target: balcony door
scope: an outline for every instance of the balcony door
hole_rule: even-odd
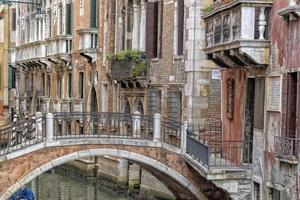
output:
[[[288,97],[287,104],[287,122],[286,120],[287,126],[286,137],[291,138],[295,138],[296,136],[296,118],[297,100],[297,72],[293,73],[289,73],[288,76],[288,94],[287,99]]]

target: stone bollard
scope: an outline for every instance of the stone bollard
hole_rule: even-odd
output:
[[[157,113],[155,114],[154,115],[154,135],[153,140],[156,142],[160,142],[161,136],[161,114]]]
[[[141,136],[141,113],[139,111],[135,111],[133,117],[132,116],[133,130],[133,137],[136,138],[140,138]]]
[[[187,143],[186,144],[187,140],[187,135],[188,123],[186,120],[184,124],[182,127],[183,127],[181,131],[181,150],[184,155],[186,153],[187,145],[186,147]]]
[[[54,131],[54,115],[51,113],[47,113],[46,116],[46,140],[47,142],[51,142],[53,141]]]
[[[42,117],[42,113],[40,112],[36,112],[35,116],[36,128],[36,134],[35,132],[37,140],[42,140],[43,136],[43,132],[42,121],[43,120]]]

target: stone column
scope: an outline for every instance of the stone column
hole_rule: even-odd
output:
[[[36,138],[37,140],[41,140],[43,136],[43,134],[42,129],[43,131],[42,122],[42,113],[40,112],[36,112],[35,116],[36,120],[36,130],[35,128],[36,134]]]
[[[258,24],[259,28],[259,38],[260,40],[264,40],[265,39],[264,35],[267,23],[266,20],[265,11],[265,7],[261,7],[260,9],[259,20]]]
[[[153,140],[157,142],[161,141],[160,140],[161,134],[161,114],[157,113],[154,116],[154,136]]]
[[[121,158],[118,159],[119,164],[118,162],[118,168],[117,166],[118,170],[117,170],[118,172],[118,182],[122,183],[127,184],[128,180],[128,160]]]
[[[139,45],[139,50],[145,52],[146,50],[146,4],[145,0],[141,0],[140,9],[141,7],[140,24],[140,31],[139,38],[140,36],[139,40],[140,38]]]
[[[186,120],[183,126],[182,125],[181,136],[181,150],[182,154],[185,154],[186,152],[186,148],[187,148],[186,144],[187,138],[187,131],[188,123]]]
[[[51,113],[47,113],[46,116],[46,140],[47,142],[51,142],[53,141],[54,131],[54,115]]]
[[[133,137],[136,138],[140,138],[141,136],[141,113],[137,111],[135,111],[133,117],[132,116],[133,123],[132,121],[133,125]]]
[[[139,45],[140,27],[140,17],[141,9],[139,4],[138,6],[137,0],[134,0],[133,11],[133,31],[132,36],[133,34],[132,41],[132,49],[136,49],[135,50],[139,49]]]

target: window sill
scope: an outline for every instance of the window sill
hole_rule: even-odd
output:
[[[300,19],[300,5],[296,5],[294,6],[289,6],[285,8],[279,10],[278,13],[284,20],[288,22],[290,21],[294,21]]]

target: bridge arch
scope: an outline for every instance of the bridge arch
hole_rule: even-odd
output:
[[[179,199],[199,199],[203,200],[207,199],[201,192],[197,186],[184,176],[175,170],[163,163],[148,156],[138,153],[127,150],[123,150],[111,148],[92,148],[85,150],[81,150],[73,152],[68,151],[65,155],[58,156],[57,158],[50,160],[43,164],[30,171],[24,176],[11,186],[8,189],[2,196],[0,199],[7,199],[14,193],[26,184],[43,173],[55,167],[63,164],[70,161],[86,157],[99,156],[112,156],[126,159],[140,165],[149,171],[155,176],[160,179],[173,194]]]

